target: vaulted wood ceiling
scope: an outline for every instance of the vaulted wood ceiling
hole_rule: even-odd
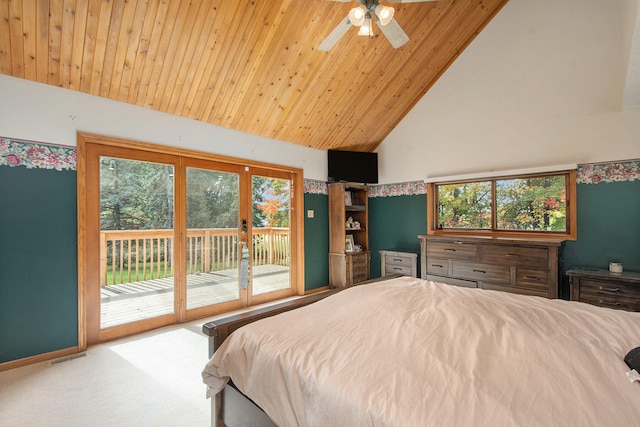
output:
[[[444,0],[422,3],[394,4],[395,18],[412,40],[395,50],[374,25],[375,38],[357,36],[357,28],[351,28],[328,53],[315,49],[357,3],[317,0],[0,0],[0,73],[83,92],[279,140],[324,150],[329,148],[373,151],[508,0]]]

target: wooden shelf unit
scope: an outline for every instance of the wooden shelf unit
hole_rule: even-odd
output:
[[[330,233],[329,250],[329,279],[331,287],[345,287],[368,280],[370,276],[370,256],[368,232],[368,189],[366,185],[347,183],[333,183],[328,185],[329,203],[329,229]],[[351,235],[354,245],[360,247],[361,251],[347,251],[346,238]],[[349,218],[358,223],[358,228],[347,228],[347,222]]]

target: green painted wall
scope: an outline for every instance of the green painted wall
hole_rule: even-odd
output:
[[[420,264],[419,260],[420,246],[418,235],[426,233],[427,198],[425,194],[417,195],[382,197],[374,197],[369,199],[369,240],[371,252],[371,278],[381,277],[381,266],[379,250],[394,250],[418,253],[418,275],[420,275]]]
[[[0,363],[77,345],[77,233],[76,210],[76,172],[0,166]],[[640,181],[621,182],[578,185],[578,241],[566,243],[563,252],[562,271],[579,266],[606,268],[611,260],[621,262],[627,271],[640,271]],[[413,195],[369,198],[369,222],[372,277],[380,277],[380,249],[420,252],[417,235],[426,233],[426,195]],[[328,285],[328,195],[305,193],[305,289],[310,290]],[[563,297],[568,298],[568,281],[563,274]],[[314,218],[308,218],[307,210],[314,210]]]
[[[590,267],[607,269],[610,261],[622,263],[625,271],[640,271],[640,181],[619,182],[591,184],[581,184],[577,185],[578,207],[578,240],[565,243],[563,251],[563,273],[570,268],[581,267]],[[569,298],[568,278],[563,274],[562,295],[565,300]]]
[[[76,172],[19,167],[0,166],[0,363],[77,346],[77,318],[78,304],[77,293],[77,224],[76,201]],[[320,194],[305,194],[305,290],[328,286],[328,196]],[[307,218],[306,210],[314,210],[314,218]]]
[[[561,297],[569,299],[569,286],[566,271],[571,268],[578,267],[608,268],[609,261],[622,262],[625,271],[640,271],[640,181],[616,182],[578,185],[578,240],[565,242],[561,259],[562,282]],[[426,195],[410,195],[406,196],[382,197],[370,198],[369,203],[370,246],[372,251],[371,270],[372,277],[380,277],[380,257],[378,251],[382,249],[414,251],[419,254],[419,242],[416,235],[426,233]]]
[[[305,218],[304,224],[305,230],[305,240],[304,244],[305,256],[305,290],[309,290],[329,285],[328,263],[329,241],[328,208],[328,196],[325,194],[304,194]],[[307,214],[309,210],[314,210],[314,218],[309,218]]]
[[[0,363],[39,354],[76,346],[78,325],[77,272],[76,172],[0,166]]]

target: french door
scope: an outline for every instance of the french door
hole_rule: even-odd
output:
[[[300,204],[294,190],[301,179],[298,173],[276,168],[222,161],[201,156],[151,151],[148,144],[136,149],[134,143],[95,142],[79,140],[79,265],[80,331],[88,344],[104,341],[165,325],[206,316],[292,295],[303,291],[300,281]]]

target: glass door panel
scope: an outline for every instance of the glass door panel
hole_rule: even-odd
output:
[[[240,178],[237,173],[187,167],[186,172],[186,212],[187,236],[186,245],[187,303],[186,308],[191,309],[238,300],[240,296],[238,283],[240,260],[238,256],[239,238],[238,226],[239,220]]]
[[[174,313],[173,241],[174,231],[174,167],[171,165],[101,156],[100,162],[100,329]]]
[[[291,186],[289,179],[274,178],[254,175],[252,179],[252,204],[253,208],[252,219],[252,295],[259,295],[291,288],[290,279],[291,245],[290,218]]]

